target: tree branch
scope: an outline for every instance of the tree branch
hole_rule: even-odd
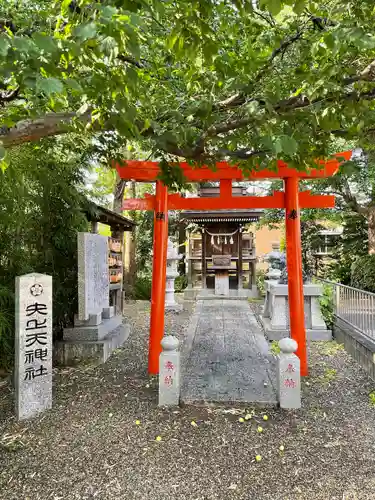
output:
[[[348,180],[344,175],[339,177],[333,177],[329,179],[329,182],[333,188],[333,190],[330,190],[331,193],[341,197],[347,205],[349,207],[355,212],[359,214],[367,214],[367,208],[360,206],[356,197],[352,194]]]
[[[374,60],[360,73],[352,77],[346,78],[343,81],[344,84],[347,85],[362,81],[375,81],[375,60]]]
[[[255,156],[261,156],[265,155],[270,152],[266,150],[251,150],[248,148],[245,148],[236,150],[233,151],[225,149],[219,149],[218,151],[218,155],[222,157],[230,157],[232,158],[244,160],[249,159]]]
[[[248,102],[250,102],[257,99],[247,99],[246,93],[240,92],[242,93],[237,93],[222,101],[213,106],[213,110],[223,111],[240,106]],[[371,82],[375,81],[375,59],[360,73],[352,77],[344,78],[341,85],[346,86],[358,82]],[[301,30],[289,39],[284,41],[272,54],[269,60],[259,74],[261,76],[263,75],[263,71],[268,67],[276,56],[286,50],[286,48],[294,42],[302,37],[303,33]],[[284,101],[288,102],[289,100]]]
[[[267,15],[263,13],[262,12],[255,9],[254,8],[253,12],[260,17],[265,21],[268,22],[266,23],[272,27],[272,28],[275,27],[275,23],[276,24],[274,20],[271,16],[269,17],[265,16]]]
[[[132,57],[127,55],[121,54],[120,54],[116,57],[123,62],[130,64],[140,69],[142,69],[145,67],[144,64],[138,61]]]
[[[263,76],[265,71],[267,70],[274,60],[279,54],[284,54],[287,48],[297,41],[303,36],[304,30],[302,29],[295,34],[281,42],[281,44],[275,49],[273,51],[267,62],[266,62],[262,68],[256,75],[252,83],[257,82]],[[246,92],[239,92],[230,97],[223,101],[218,102],[214,107],[213,105],[213,110],[224,110],[243,105],[246,102],[247,96]]]
[[[218,135],[224,133],[242,128],[247,126],[254,121],[254,117],[246,117],[235,120],[231,120],[218,125],[209,127],[203,136],[205,138],[213,137]]]
[[[23,120],[19,122],[14,126],[10,128],[5,126],[0,127],[0,140],[4,147],[7,148],[28,142],[33,142],[45,137],[55,136],[61,134],[66,133],[75,118],[79,119],[84,124],[89,123],[91,119],[91,115],[89,112],[79,117],[76,112],[62,112],[60,113],[49,113],[39,118]]]
[[[42,138],[57,135],[68,132],[73,120],[77,119],[83,125],[91,122],[91,114],[88,110],[86,114],[79,116],[76,112],[50,113],[38,118],[20,121],[13,127],[0,127],[0,140],[4,147],[8,148],[23,143],[36,141]],[[254,121],[252,116],[228,121],[208,128],[197,141],[194,145],[183,148],[171,141],[165,143],[162,149],[171,155],[199,160],[205,156],[205,146],[207,139],[250,125]],[[311,101],[304,97],[294,97],[281,101],[274,106],[274,110],[279,113],[284,113],[314,105],[323,102],[329,102],[333,100],[340,100],[340,96],[333,94],[324,98]],[[247,150],[239,150],[235,152],[228,150],[219,150],[216,154],[236,157],[242,159],[246,159],[257,154],[265,154],[265,151],[252,151],[248,148]],[[375,89],[361,93],[354,91],[340,95],[342,100],[359,99],[375,99]],[[153,128],[150,127],[141,134],[146,137],[157,139],[158,137]],[[260,98],[256,100],[261,107],[266,105],[265,100]],[[332,131],[338,133],[343,131]]]
[[[0,105],[4,105],[4,103],[13,101],[19,97],[20,87],[15,88],[17,89],[11,90],[1,91],[0,94]]]

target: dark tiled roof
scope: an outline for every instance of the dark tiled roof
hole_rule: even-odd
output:
[[[255,222],[259,220],[264,211],[263,209],[241,210],[243,209],[234,209],[232,210],[226,210],[204,211],[190,211],[186,210],[181,213],[181,219],[183,220],[209,222],[221,221],[248,222]]]
[[[88,208],[84,210],[87,220],[91,222],[99,222],[108,225],[112,227],[118,227],[126,231],[131,231],[136,225],[136,223],[130,219],[123,216],[113,211],[90,202]]]

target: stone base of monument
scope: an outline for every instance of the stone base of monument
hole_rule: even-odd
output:
[[[65,328],[63,334],[63,341],[57,342],[55,347],[54,358],[56,364],[63,365],[72,365],[88,361],[98,363],[105,363],[113,351],[121,346],[128,338],[130,331],[130,324],[123,324],[123,317],[118,315],[110,317],[112,312],[103,310],[103,314],[93,315],[86,321],[75,319],[75,323],[73,328]],[[103,320],[103,315],[108,318]]]
[[[181,312],[183,309],[183,305],[176,302],[175,303],[171,303],[167,304],[166,302],[165,307],[165,311],[176,312]]]
[[[193,288],[190,284],[190,287],[188,284],[188,286],[184,291],[184,300],[195,300],[197,295],[199,291],[197,288]]]
[[[290,328],[280,329],[272,328],[270,324],[270,320],[267,318],[261,317],[261,322],[268,340],[271,341],[276,340],[280,340],[284,338],[290,337]],[[324,329],[316,330],[310,329],[306,329],[306,337],[308,341],[332,341],[332,331],[327,329],[323,330]]]
[[[279,284],[274,282],[268,282],[267,289],[266,302],[261,320],[266,334],[269,340],[280,340],[290,335],[289,320],[289,312],[288,285]],[[314,284],[306,284],[303,286],[304,294],[305,324],[307,339],[313,341],[328,341],[332,339],[332,331],[327,329],[321,312],[319,302],[319,298],[322,294],[322,286]]]

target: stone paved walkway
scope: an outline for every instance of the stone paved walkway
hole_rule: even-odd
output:
[[[247,301],[241,300],[222,300],[218,299],[214,301],[198,300],[195,312],[191,318],[186,341],[184,345],[182,360],[183,364],[181,396],[182,401],[186,403],[207,401],[218,402],[246,402],[272,404],[276,404],[275,381],[275,366],[274,357],[270,354],[268,344]]]

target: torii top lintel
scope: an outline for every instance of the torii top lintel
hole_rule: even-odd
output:
[[[239,181],[244,180],[254,180],[278,178],[282,179],[290,177],[305,178],[319,178],[333,176],[338,170],[340,163],[344,160],[349,160],[352,154],[351,150],[336,154],[334,158],[327,160],[318,160],[320,168],[313,168],[306,171],[300,171],[295,169],[289,168],[285,162],[278,160],[278,170],[266,169],[256,171],[252,171],[249,176],[245,176],[243,171],[238,167],[230,165],[228,162],[220,162],[216,163],[215,170],[205,165],[199,167],[195,167],[185,162],[178,163],[187,181],[192,182],[231,180]],[[160,173],[159,162],[136,160],[127,160],[115,165],[120,178],[143,182],[155,182],[158,178]]]

